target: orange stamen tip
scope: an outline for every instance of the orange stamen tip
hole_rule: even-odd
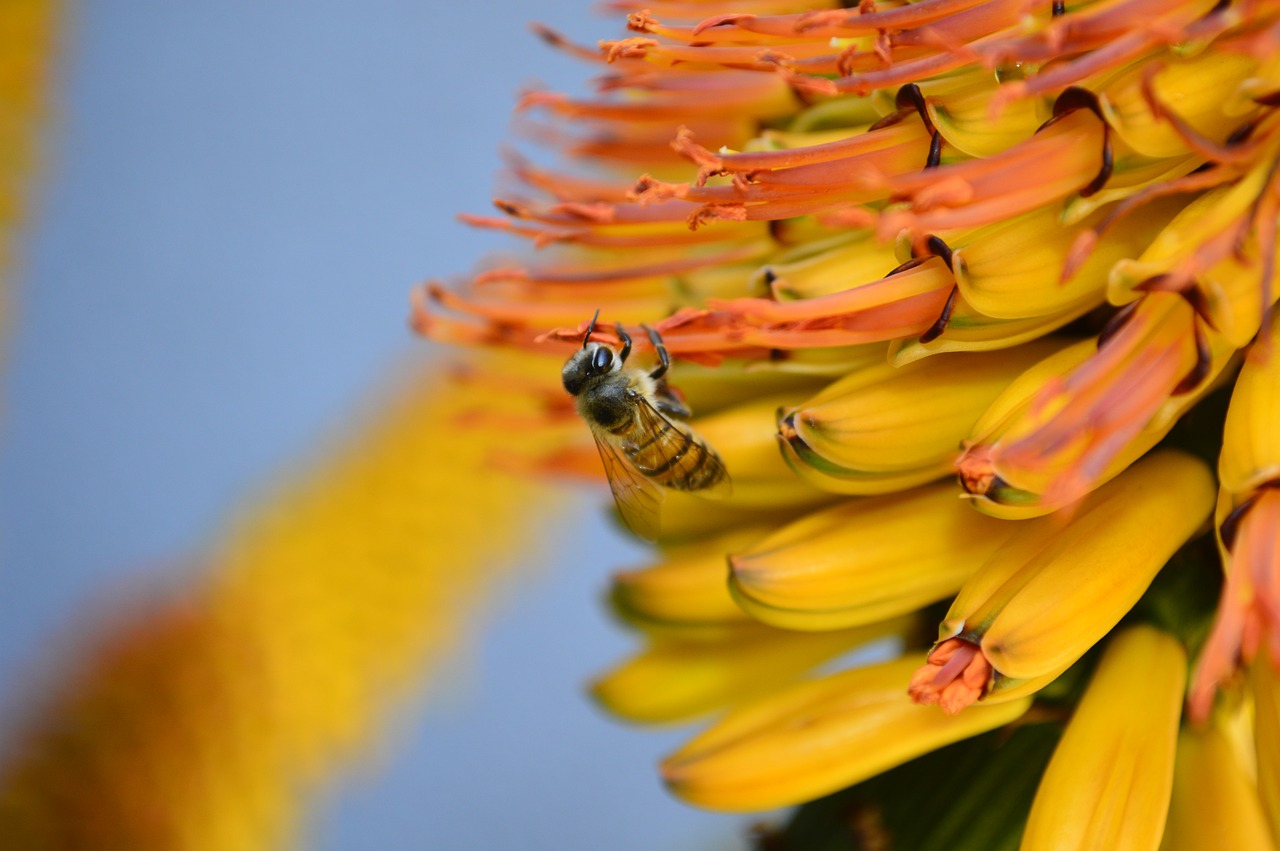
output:
[[[629,14],[627,20],[627,28],[632,31],[646,33],[650,32],[659,23],[647,13],[643,11]]]
[[[614,41],[601,41],[599,45],[605,56],[607,62],[612,63],[620,59],[637,58],[644,58],[650,49],[657,47],[659,43],[655,39],[638,37],[633,37]]]
[[[630,199],[642,205],[664,201],[677,198],[683,198],[687,195],[691,185],[687,183],[670,183],[656,179],[646,174],[639,177],[627,195]]]
[[[908,694],[915,703],[922,705],[938,704],[945,714],[954,715],[979,700],[987,690],[994,675],[994,669],[976,644],[961,638],[950,638],[941,642],[931,651],[925,664],[913,674],[908,687]]]
[[[696,25],[693,29],[692,34],[696,36],[708,29],[723,26],[734,25],[743,20],[753,20],[757,16],[747,13],[729,13],[713,16],[705,19]]]
[[[540,106],[552,106],[565,102],[566,98],[562,93],[547,91],[529,91],[521,95],[515,108],[517,112],[523,111]]]
[[[990,492],[997,478],[989,446],[980,444],[967,447],[956,461],[956,466],[959,482],[966,493],[972,496],[985,496]]]
[[[737,204],[729,205],[711,205],[703,207],[691,215],[688,219],[688,223],[691,230],[696,230],[703,225],[719,221],[742,222],[747,220],[747,211],[745,205]]]

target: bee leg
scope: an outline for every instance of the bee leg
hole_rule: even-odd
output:
[[[642,325],[655,349],[660,362],[659,366],[650,373],[650,377],[655,380],[661,379],[668,369],[670,365],[670,358],[664,342],[656,331],[647,325]]]
[[[631,351],[632,340],[629,334],[628,335],[621,323],[617,323],[615,326],[616,333],[623,344],[618,356],[620,363],[625,363]]]

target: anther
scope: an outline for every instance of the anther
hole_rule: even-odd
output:
[[[1079,191],[1079,197],[1088,197],[1102,189],[1110,178],[1114,167],[1114,158],[1111,137],[1111,130],[1104,116],[1096,94],[1082,87],[1073,86],[1064,90],[1054,102],[1052,117],[1038,128],[1036,132],[1043,130],[1070,114],[1080,109],[1090,109],[1103,125],[1103,136],[1101,157],[1102,161],[1099,171],[1092,181]]]
[[[929,152],[926,160],[925,169],[935,168],[940,165],[943,140],[941,134],[935,130],[932,135]]]
[[[899,110],[914,109],[920,117],[924,124],[926,129],[931,135],[937,132],[928,113],[924,96],[919,86],[914,83],[908,83],[899,88],[895,96],[895,105]]]
[[[1193,322],[1194,340],[1196,348],[1196,362],[1188,373],[1172,390],[1171,396],[1178,396],[1192,391],[1202,384],[1208,375],[1212,365],[1212,353],[1210,349],[1208,340],[1199,322]]]
[[[942,311],[937,320],[923,333],[918,338],[921,343],[928,343],[938,338],[946,328],[949,323],[959,291],[958,285],[953,285],[945,303]]]
[[[1121,307],[1104,325],[1097,338],[1097,349],[1102,349],[1124,326],[1131,319],[1140,301],[1133,301]]]

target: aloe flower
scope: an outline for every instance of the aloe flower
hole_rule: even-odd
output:
[[[498,463],[530,474],[601,480],[595,450],[556,381],[599,308],[593,340],[613,345],[626,330],[640,362],[654,356],[641,325],[661,333],[698,432],[721,456],[734,484],[727,500],[669,493],[653,563],[616,575],[611,603],[646,646],[597,683],[597,697],[621,717],[659,722],[712,715],[712,725],[661,765],[673,793],[701,806],[738,811],[807,803],[781,831],[788,847],[1001,848],[1176,847],[1231,812],[1245,837],[1280,826],[1274,662],[1280,659],[1280,421],[1280,371],[1273,325],[1280,148],[1280,3],[1201,0],[928,0],[837,5],[795,0],[675,0],[626,11],[629,36],[583,47],[539,26],[547,42],[596,67],[595,93],[584,98],[534,90],[520,100],[523,129],[560,159],[512,155],[497,215],[462,217],[528,242],[525,254],[450,283],[431,282],[414,295],[412,322],[419,334],[448,343],[518,351],[546,377],[515,388],[496,370],[469,379],[529,396],[544,413],[524,425],[545,443],[505,450]],[[1222,730],[1257,749],[1257,785],[1224,750]],[[1217,772],[1232,794],[1211,799],[1193,792],[1199,771]],[[815,666],[864,646],[835,673],[813,674]],[[1186,717],[1187,668],[1203,648]],[[1102,761],[1089,748],[1102,740],[1124,761]]]

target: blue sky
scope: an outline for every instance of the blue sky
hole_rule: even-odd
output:
[[[590,71],[542,46],[524,27],[534,16],[585,41],[619,33],[619,24],[587,13],[585,0],[513,3],[371,0],[300,3],[146,1],[126,4],[85,3],[68,22],[44,165],[9,302],[15,311],[3,377],[3,439],[0,443],[0,673],[5,707],[21,707],[25,688],[96,598],[170,579],[173,567],[215,535],[233,508],[346,423],[398,360],[427,351],[405,329],[408,289],[424,277],[465,272],[482,253],[505,244],[453,222],[456,211],[486,212],[517,88],[534,80],[571,89]],[[605,528],[594,503],[581,503],[552,558],[490,608],[486,628],[443,697],[402,708],[371,759],[334,778],[307,820],[313,849],[704,849],[741,833],[741,820],[689,811],[660,790],[653,763],[686,733],[635,731],[602,717],[581,693],[584,682],[631,646],[598,607],[608,568],[637,559],[641,552]]]

